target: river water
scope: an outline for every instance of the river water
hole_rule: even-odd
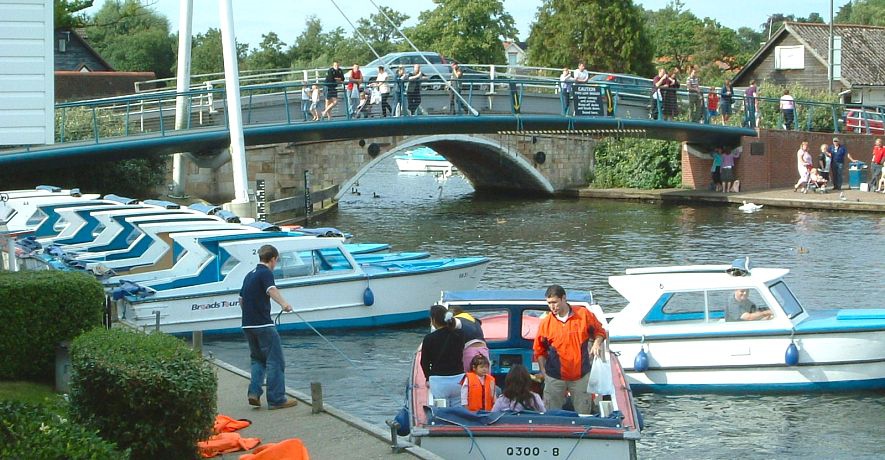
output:
[[[311,224],[338,227],[356,234],[354,242],[390,242],[396,251],[429,250],[434,256],[483,255],[493,259],[479,288],[543,288],[554,282],[571,289],[590,289],[606,311],[618,311],[625,302],[607,283],[607,277],[631,267],[674,264],[727,263],[738,256],[750,256],[755,265],[791,268],[788,283],[807,309],[885,307],[885,216],[870,214],[767,208],[752,214],[741,213],[736,206],[683,206],[620,201],[495,199],[475,196],[468,182],[457,175],[441,183],[432,175],[398,173],[393,161],[385,161],[361,178],[356,192],[342,198],[339,208]],[[885,393],[853,393],[816,395],[638,395],[637,402],[646,422],[638,452],[641,458],[885,458]],[[412,354],[427,330],[426,324],[399,328],[353,331],[333,331],[323,334],[354,362],[350,364],[318,336],[301,333],[283,335],[288,385],[308,394],[310,381],[322,381],[326,402],[381,426],[402,404]],[[221,359],[243,369],[249,369],[248,347],[241,336],[208,337],[204,347]]]

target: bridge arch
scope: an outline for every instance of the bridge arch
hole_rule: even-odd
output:
[[[516,191],[527,194],[550,195],[556,192],[553,184],[529,161],[514,149],[496,140],[477,135],[459,134],[447,134],[410,137],[374,158],[343,184],[335,198],[338,201],[365,174],[376,165],[393,155],[399,154],[420,145],[429,147],[450,161],[470,182],[476,191],[483,192],[507,191],[512,194]]]

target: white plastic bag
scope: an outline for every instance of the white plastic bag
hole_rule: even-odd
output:
[[[601,359],[597,357],[593,361],[591,370],[588,379],[587,392],[602,395],[613,395],[614,389],[612,379],[611,366],[610,362]]]

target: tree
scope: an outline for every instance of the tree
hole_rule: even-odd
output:
[[[502,0],[435,0],[436,9],[420,12],[419,23],[406,33],[421,50],[435,51],[463,62],[491,64],[503,64],[506,60],[501,40],[514,37],[518,34],[513,17],[504,11]]]
[[[381,8],[391,21],[389,21],[380,12],[370,15],[369,18],[360,18],[357,22],[357,30],[369,43],[376,51],[379,55],[383,55],[398,49],[404,41],[397,30],[409,19],[409,16],[396,11],[391,8],[382,6]]]
[[[261,70],[288,68],[291,63],[289,56],[283,50],[287,45],[280,40],[277,34],[273,32],[262,35],[262,41],[257,49],[253,49],[246,60],[246,67],[250,69]]]
[[[204,33],[199,33],[193,37],[191,60],[191,70],[194,75],[224,72],[224,66],[221,31],[215,28],[210,28]],[[241,67],[246,58],[248,50],[248,44],[237,43],[236,45],[238,62]]]
[[[57,28],[71,29],[81,27],[85,25],[87,21],[86,17],[82,14],[75,14],[85,9],[93,6],[94,0],[54,0],[54,27]]]
[[[650,11],[646,13],[646,22],[649,33],[655,46],[655,57],[658,62],[665,62],[685,70],[692,56],[699,51],[696,36],[699,30],[703,29],[704,23],[690,12],[685,10],[682,2],[675,0],[670,3],[664,8],[655,12]]]
[[[879,26],[885,26],[885,0],[854,0],[844,5],[837,13],[835,19],[835,23],[852,24],[857,24]]]
[[[529,38],[528,60],[533,65],[553,67],[573,66],[583,60],[591,70],[649,75],[653,72],[652,59],[654,52],[642,12],[631,0],[600,0],[591,2],[583,0],[544,0],[538,11],[536,21],[532,26]]]
[[[175,38],[169,34],[169,21],[163,16],[144,6],[136,0],[114,1],[105,2],[86,27],[90,43],[97,52],[117,70],[124,71],[152,71],[160,78],[171,76],[174,62]]]

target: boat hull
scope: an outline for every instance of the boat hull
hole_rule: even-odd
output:
[[[635,440],[621,440],[582,438],[551,438],[518,436],[476,436],[472,438],[463,435],[463,430],[462,435],[449,437],[437,436],[421,438],[421,447],[447,459],[488,459],[539,458],[613,459],[636,459]]]
[[[445,160],[423,160],[417,159],[397,158],[396,161],[398,169],[402,172],[437,172],[450,171],[453,169],[453,165],[449,162]]]
[[[885,344],[882,340],[883,331],[872,330],[851,332],[825,332],[791,335],[788,330],[778,334],[716,337],[689,337],[657,340],[647,336],[644,344],[649,360],[648,370],[639,373],[634,367],[634,360],[641,346],[639,341],[619,341],[617,337],[612,337],[612,349],[620,352],[620,360],[632,389],[636,392],[671,392],[675,393],[698,392],[732,393],[741,392],[785,392],[875,390],[885,389]],[[791,366],[786,364],[785,354],[791,343],[795,343],[799,352],[798,364]]]
[[[364,328],[408,323],[427,318],[428,307],[438,301],[442,289],[471,289],[476,287],[489,262],[480,258],[476,263],[459,265],[435,271],[411,272],[391,272],[387,275],[366,279],[365,275],[348,278],[313,279],[307,283],[278,284],[281,294],[293,305],[294,314],[280,314],[278,329],[283,330],[296,330],[310,328]],[[121,320],[139,328],[156,328],[159,313],[159,330],[170,333],[184,333],[198,330],[218,334],[241,332],[241,311],[237,290],[223,293],[134,300],[124,299],[117,305]],[[364,302],[364,293],[368,286],[374,295],[374,302],[368,307]]]

